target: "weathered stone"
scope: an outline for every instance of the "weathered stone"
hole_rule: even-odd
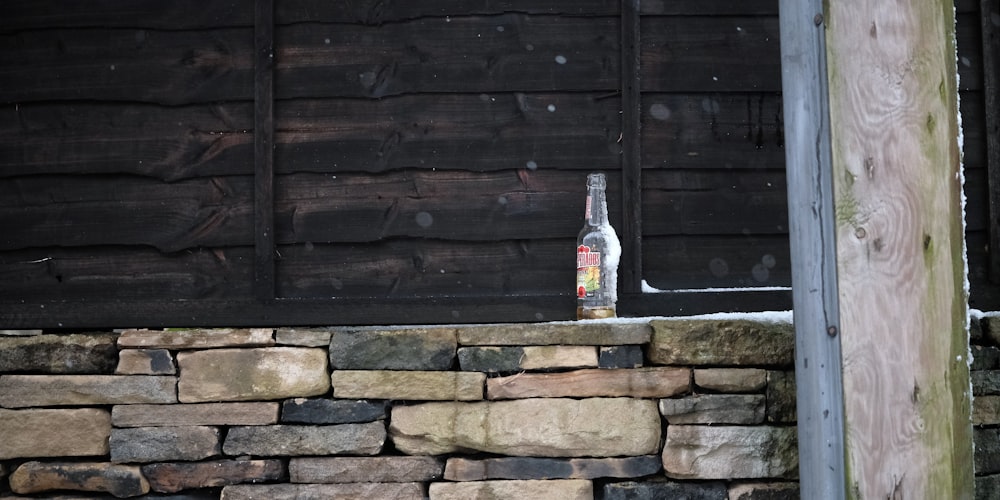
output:
[[[641,345],[617,345],[601,347],[599,353],[598,366],[605,369],[622,368],[637,368],[643,366],[644,362],[644,356]]]
[[[797,418],[796,397],[796,388],[794,372],[778,371],[768,371],[766,396],[767,400],[767,421],[771,423],[795,423]]]
[[[767,373],[764,369],[750,368],[703,368],[694,370],[694,382],[697,387],[708,390],[729,393],[757,392],[765,388],[767,383]]]
[[[308,347],[329,347],[332,331],[328,328],[280,328],[276,330],[275,337],[276,344],[281,345]]]
[[[672,425],[667,427],[667,436],[662,455],[665,472],[668,477],[680,479],[734,479],[787,478],[796,476],[798,463],[796,441],[796,429],[792,427],[746,426],[704,426]]]
[[[24,372],[41,372],[53,374],[112,374],[117,363],[118,353],[115,344],[117,335],[110,333],[93,333],[87,334],[19,336],[0,336],[0,365],[5,373]]]
[[[54,463],[26,462],[17,468],[10,477],[10,485],[13,492],[21,494],[31,494],[62,490],[109,493],[120,498],[142,495],[149,492],[149,485],[142,475],[138,466],[133,466],[104,463]]]
[[[992,395],[988,396],[983,396],[975,397],[972,402],[972,416],[971,420],[973,425],[995,425],[1000,424],[1000,396]]]
[[[172,356],[168,350],[162,349],[124,349],[119,354],[119,359],[115,374],[122,375],[175,375],[176,369]]]
[[[117,405],[112,408],[112,421],[115,427],[203,426],[248,425],[268,425],[278,422],[278,403],[264,402],[247,402],[245,403],[210,403],[171,405]]]
[[[1000,316],[990,315],[992,316],[983,316],[980,321],[980,325],[982,329],[982,338],[995,345],[1000,345]]]
[[[631,398],[592,398],[588,399],[532,399],[474,403],[444,402],[395,407],[392,411],[390,433],[396,448],[406,454],[419,455],[434,455],[475,450],[512,456],[561,457],[597,457],[646,455],[658,452],[660,440],[660,417],[654,401]]]
[[[724,483],[716,482],[685,483],[664,481],[650,482],[631,482],[609,483],[604,486],[602,500],[657,500],[672,499],[695,500],[727,500],[727,490]]]
[[[386,419],[388,411],[388,405],[386,401],[312,399],[299,398],[291,400],[287,400],[282,403],[281,421],[285,423],[326,424],[361,423]]]
[[[39,329],[0,329],[0,336],[34,336],[43,334],[43,330]]]
[[[183,349],[197,349],[227,347],[266,347],[274,345],[273,330],[269,328],[250,328],[248,329],[186,329],[152,330],[143,329],[123,331],[118,340],[118,345],[122,348],[161,348],[178,350]]]
[[[627,322],[618,321],[582,321],[524,324],[466,325],[458,328],[458,342],[460,346],[505,345],[509,346],[546,345],[619,345],[644,344],[649,343],[652,329],[645,321]]]
[[[745,320],[656,320],[649,322],[653,329],[648,355],[653,363],[667,365],[731,365],[742,366],[753,365],[790,366],[794,364],[794,327],[788,323],[768,323]]]
[[[676,399],[662,399],[659,404],[660,411],[670,424],[759,424],[764,422],[765,414],[765,396],[760,394],[705,394]]]
[[[729,500],[799,500],[800,496],[800,492],[798,483],[790,482],[766,483],[736,483],[729,486]]]
[[[411,457],[386,456],[382,457],[325,457],[291,458],[289,465],[290,481],[294,483],[358,483],[367,482],[382,483],[405,482],[425,482],[441,478],[444,467],[443,460],[431,457]]]
[[[507,480],[448,483],[444,482],[432,483],[429,488],[429,500],[457,500],[480,499],[549,499],[572,500],[593,500],[593,486],[591,481],[574,479],[566,480]]]
[[[1000,428],[973,428],[974,450],[974,470],[977,475],[995,474],[1000,473]]]
[[[974,316],[970,319],[969,330],[970,336],[970,340],[974,341],[978,341],[982,340],[984,334],[983,333],[982,318]]]
[[[110,440],[110,454],[112,463],[144,463],[162,461],[193,461],[211,457],[220,454],[220,434],[218,428],[203,426],[184,426],[180,427],[149,427],[118,429],[112,429]]]
[[[384,425],[380,422],[359,424],[347,424],[328,426],[295,426],[289,425],[233,427],[229,431],[223,446],[226,455],[285,456],[333,455],[343,454],[356,455],[374,455],[380,452],[385,442],[386,432]]]
[[[461,369],[467,371],[489,372],[490,373],[565,368],[598,367],[596,347],[590,346],[533,346],[519,347],[485,346],[483,347],[463,347],[458,350],[458,357]]]
[[[283,480],[286,476],[285,468],[281,460],[217,460],[219,461],[188,463],[160,463],[141,466],[142,474],[146,477],[152,490],[161,493],[172,493],[188,489],[210,488],[236,484]]]
[[[455,457],[448,459],[445,469],[444,478],[451,481],[478,481],[492,479],[583,479],[643,477],[659,473],[662,467],[660,456],[655,455],[620,458],[575,458],[569,459],[522,457],[491,458],[478,460]]]
[[[326,350],[316,348],[272,347],[255,349],[217,349],[179,353],[177,358],[180,369],[178,392],[180,401],[184,403],[222,401],[268,400],[321,395],[330,390]]]
[[[107,441],[111,431],[111,418],[107,411],[93,408],[81,409],[50,409],[0,410],[0,460],[15,458],[89,456],[106,455],[109,450]]]
[[[973,396],[992,395],[1000,395],[1000,370],[983,370],[979,371],[971,371],[971,377]]]
[[[485,373],[432,371],[335,370],[331,377],[334,398],[350,399],[424,400],[472,401],[483,399],[483,389],[486,378]]]
[[[579,370],[571,372],[535,374],[531,373],[521,374],[505,377],[492,378],[487,381],[487,398],[492,400],[499,399],[546,398],[559,397],[617,397],[624,396],[642,398],[653,398],[668,397],[685,392],[690,389],[690,371],[685,368],[650,367],[634,369],[601,369]]]
[[[1000,348],[993,346],[970,345],[973,361],[970,367],[972,371],[1000,369]]]
[[[1000,475],[988,475],[986,476],[976,476],[974,482],[975,493],[974,500],[995,500],[1000,497]]]
[[[0,379],[0,406],[10,408],[46,406],[161,403],[177,403],[176,390],[176,381],[175,377],[152,376],[83,375],[2,375]]]
[[[449,370],[456,354],[457,342],[454,328],[372,328],[343,328],[333,329],[329,352],[331,366],[336,370]]]
[[[227,486],[222,489],[220,500],[251,500],[256,499],[279,500],[312,500],[329,499],[358,500],[366,499],[391,500],[427,500],[423,485],[419,483],[350,483],[346,484],[280,484],[258,485],[237,485]]]

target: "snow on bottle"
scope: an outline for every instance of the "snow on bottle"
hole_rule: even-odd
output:
[[[616,317],[617,285],[617,273],[621,252],[621,248],[617,234],[609,222],[606,195],[606,181],[603,173],[593,173],[588,176],[588,193],[586,203],[585,223],[577,239],[577,319],[592,319]]]

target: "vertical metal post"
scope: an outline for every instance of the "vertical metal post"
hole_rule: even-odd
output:
[[[834,231],[835,223],[823,0],[779,0],[783,107],[785,138],[796,350],[797,418],[801,499],[844,499],[846,494],[844,419],[836,252]]]

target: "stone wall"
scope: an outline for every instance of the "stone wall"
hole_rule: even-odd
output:
[[[381,328],[152,330],[53,335],[36,332],[5,332],[0,339],[0,498],[260,498],[469,499],[473,498],[550,499],[798,499],[792,328],[788,323],[679,319],[667,320]],[[976,462],[981,499],[1000,484],[1000,351],[988,319],[985,332],[974,327],[977,442]]]

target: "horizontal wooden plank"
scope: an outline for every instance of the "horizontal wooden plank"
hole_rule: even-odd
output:
[[[44,302],[99,297],[105,300],[135,301],[140,300],[247,298],[251,291],[253,248],[237,247],[211,249],[203,248],[169,254],[142,247],[102,247],[35,249],[0,253],[0,298],[0,302]]]
[[[172,327],[238,327],[344,325],[510,323],[567,320],[575,319],[575,295],[567,294],[555,296],[435,297],[376,301],[369,299],[290,299],[267,302],[238,300],[77,301],[4,304],[0,309],[0,323],[10,328],[22,329],[43,328],[57,330],[71,324],[74,329],[89,328]],[[786,291],[740,291],[623,295],[618,303],[621,317],[686,315],[707,313],[790,310],[791,294]]]
[[[453,169],[484,171],[521,168],[538,169],[614,169],[619,167],[621,123],[619,97],[592,93],[483,93],[479,94],[439,94],[400,96],[376,100],[337,99],[318,99],[279,101],[276,105],[277,146],[275,159],[278,172],[329,172],[360,171],[377,172],[405,168]]]
[[[646,283],[655,289],[672,290],[693,288],[732,287],[791,287],[790,254],[787,235],[737,235],[732,236],[678,237],[648,237],[643,239],[643,272]]]
[[[199,176],[228,175],[251,175],[253,171],[253,103],[219,103],[194,106],[168,107],[146,104],[97,103],[66,102],[0,106],[0,177],[47,174],[99,174],[120,173],[147,176],[170,181]]]
[[[147,245],[168,253],[202,246],[209,247],[252,245],[253,186],[251,177],[217,177],[196,179],[174,183],[135,177],[73,176],[36,176],[0,179],[0,225],[4,230],[0,237],[0,250],[58,246]]]
[[[172,105],[200,102],[252,100],[253,78],[253,28],[231,28],[205,31],[139,31],[123,29],[67,29],[32,31],[0,35],[0,102],[19,102],[45,100],[87,100],[155,102]]]

